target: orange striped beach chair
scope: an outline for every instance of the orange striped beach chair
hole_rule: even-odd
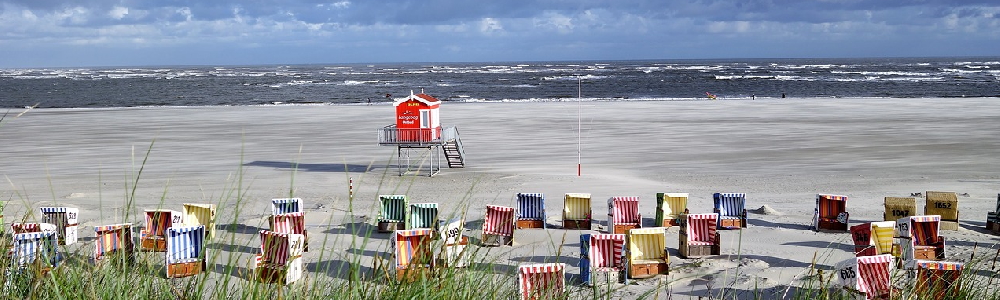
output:
[[[855,255],[859,257],[864,256],[872,256],[893,253],[893,242],[896,222],[890,221],[885,221],[881,222],[873,222],[856,225],[851,227],[850,229],[855,246]]]
[[[140,232],[140,250],[149,251],[162,252],[166,251],[166,242],[165,235],[166,229],[175,226],[180,226],[183,222],[183,214],[177,211],[162,209],[153,209],[151,210],[145,210],[145,227]]]
[[[124,262],[130,263],[134,262],[134,251],[135,247],[133,240],[132,224],[129,223],[95,226],[95,248],[93,257],[96,263],[102,261],[111,256],[119,257]]]
[[[273,215],[269,216],[270,231],[277,233],[296,234],[301,234],[304,238],[303,251],[308,252],[308,245],[309,240],[307,232],[305,228],[304,216],[304,212],[296,212],[294,213],[288,213]]]
[[[721,254],[721,241],[719,233],[717,230],[717,214],[688,214],[686,222],[682,224],[679,236],[679,252],[682,257],[687,258],[693,258]]]
[[[563,299],[565,296],[565,284],[564,280],[565,272],[565,264],[561,263],[542,263],[536,264],[522,265],[518,267],[518,283],[519,299],[526,300]]]
[[[627,261],[625,256],[626,234],[585,234],[580,236],[587,243],[587,247],[584,247],[586,252],[581,253],[582,257],[580,269],[583,282],[592,286],[599,284],[614,283],[624,282],[626,277]]]
[[[304,236],[300,234],[277,233],[265,230],[261,230],[259,233],[261,240],[261,249],[259,254],[255,256],[253,277],[260,282],[269,283],[276,283],[285,285],[290,284],[300,279],[303,274],[303,267],[302,256],[304,244]]]
[[[487,204],[484,218],[482,242],[483,246],[491,246],[512,245],[515,226],[515,211],[513,207],[496,206]]]
[[[590,230],[592,225],[591,193],[567,193],[564,197],[563,220],[563,229],[575,229]]]
[[[883,254],[884,255],[867,256],[852,258],[844,261],[836,266],[836,273],[833,275],[838,278],[839,284],[845,288],[850,294],[858,296],[850,298],[856,298],[872,300],[875,299],[890,300],[890,296],[894,294],[894,287],[892,286],[891,275],[894,259],[891,255]]]
[[[822,231],[826,230],[833,231],[841,231],[845,232],[849,231],[848,225],[849,221],[849,214],[846,209],[847,196],[823,194],[816,195],[816,207],[813,220],[813,226],[815,231]]]
[[[614,234],[625,234],[629,230],[642,227],[642,218],[639,212],[639,197],[613,197],[608,200],[608,225],[607,232]]]
[[[393,245],[396,279],[402,281],[413,281],[421,277],[429,277],[434,267],[434,255],[431,249],[432,238],[434,233],[433,229],[412,229],[410,230],[396,230],[394,234]]]
[[[54,224],[56,227],[56,231],[60,246],[61,245],[70,245],[76,243],[78,238],[78,225],[79,209],[77,208],[61,207],[40,207],[41,221],[44,223]]]
[[[899,234],[899,243],[901,250],[901,260],[905,265],[910,266],[917,260],[943,260],[946,256],[946,247],[945,238],[939,235],[939,226],[941,217],[936,215],[929,215],[925,216],[914,216],[897,220],[896,225],[896,229]]]
[[[656,227],[667,227],[678,226],[687,219],[685,215],[689,213],[687,205],[689,194],[687,193],[657,193],[657,201],[656,218],[654,221]]]
[[[628,278],[648,278],[653,277],[659,274],[669,274],[669,254],[667,250],[665,232],[665,228],[659,227],[643,228],[629,230],[627,235],[628,253]]]
[[[964,267],[964,263],[957,262],[927,261],[919,260],[914,262],[913,266],[916,270],[914,286],[914,294],[919,295],[934,295],[931,297],[927,299],[948,299],[947,295],[954,295],[961,289],[961,275]]]
[[[198,226],[172,227],[166,230],[166,240],[167,250],[165,254],[165,266],[167,278],[176,278],[196,275],[206,271],[205,252],[205,247],[206,229],[204,225],[196,225]]]

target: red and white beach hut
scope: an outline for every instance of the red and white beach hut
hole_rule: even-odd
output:
[[[396,100],[393,104],[396,111],[396,127],[398,130],[398,141],[415,142],[425,142],[440,139],[441,135],[441,127],[439,117],[439,109],[441,101],[429,95],[423,93],[415,94],[411,90],[411,95],[407,97]]]

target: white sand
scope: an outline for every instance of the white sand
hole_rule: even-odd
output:
[[[120,208],[147,149],[155,141],[135,192],[137,203],[131,217],[140,221],[139,210],[159,206],[179,210],[182,202],[217,202],[225,198],[219,217],[222,224],[232,221],[239,167],[243,165],[242,190],[246,202],[237,218],[236,237],[244,245],[212,245],[210,249],[241,254],[244,262],[259,244],[254,235],[269,213],[269,199],[293,195],[305,199],[311,244],[306,264],[311,276],[339,276],[325,266],[339,267],[348,253],[362,254],[364,263],[387,248],[386,235],[373,233],[371,242],[351,248],[352,231],[343,224],[373,224],[376,194],[407,194],[413,202],[439,202],[445,214],[467,207],[469,228],[479,228],[485,204],[513,206],[516,192],[545,192],[550,225],[559,224],[563,193],[582,192],[593,194],[593,216],[604,225],[607,199],[612,196],[639,196],[647,227],[652,225],[656,192],[688,192],[693,213],[711,212],[713,192],[747,192],[749,210],[767,205],[781,214],[749,214],[750,226],[742,231],[723,231],[722,255],[693,261],[676,257],[677,228],[668,229],[673,300],[727,290],[738,298],[749,298],[754,287],[781,294],[807,271],[814,254],[821,269],[853,256],[849,234],[816,233],[809,230],[816,193],[847,194],[852,225],[882,219],[882,198],[938,189],[970,194],[960,198],[961,230],[945,232],[950,260],[967,260],[976,241],[982,254],[991,253],[998,237],[984,232],[986,212],[994,209],[1000,186],[1000,121],[1000,108],[995,99],[778,99],[752,101],[702,101],[551,103],[442,104],[442,125],[459,127],[467,155],[466,169],[444,169],[437,177],[395,176],[395,168],[386,168],[395,157],[395,148],[377,146],[376,129],[393,122],[390,106],[288,106],[102,109],[35,109],[0,126],[0,171],[10,182],[0,190],[1,199],[10,201],[4,212],[6,222],[25,214],[25,206],[63,205],[81,208],[81,255],[91,254],[92,226],[120,222],[113,214]],[[489,249],[499,257],[497,272],[508,272],[520,263],[554,261],[558,252],[573,274],[578,274],[579,230],[518,230],[514,246]],[[617,293],[624,298],[651,289],[657,280],[642,280]],[[577,177],[577,116],[582,107],[582,177]],[[354,215],[348,216],[348,179],[354,177]],[[342,258],[316,258],[322,248]],[[470,229],[465,234],[477,239],[480,232]]]

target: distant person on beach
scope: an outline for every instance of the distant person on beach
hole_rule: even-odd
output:
[[[782,93],[781,96],[782,98],[786,98],[786,97],[785,93]]]
[[[751,97],[752,100],[755,100],[755,94],[752,94]]]

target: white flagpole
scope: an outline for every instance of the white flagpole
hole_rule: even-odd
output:
[[[578,75],[578,177],[582,176],[582,78]]]

